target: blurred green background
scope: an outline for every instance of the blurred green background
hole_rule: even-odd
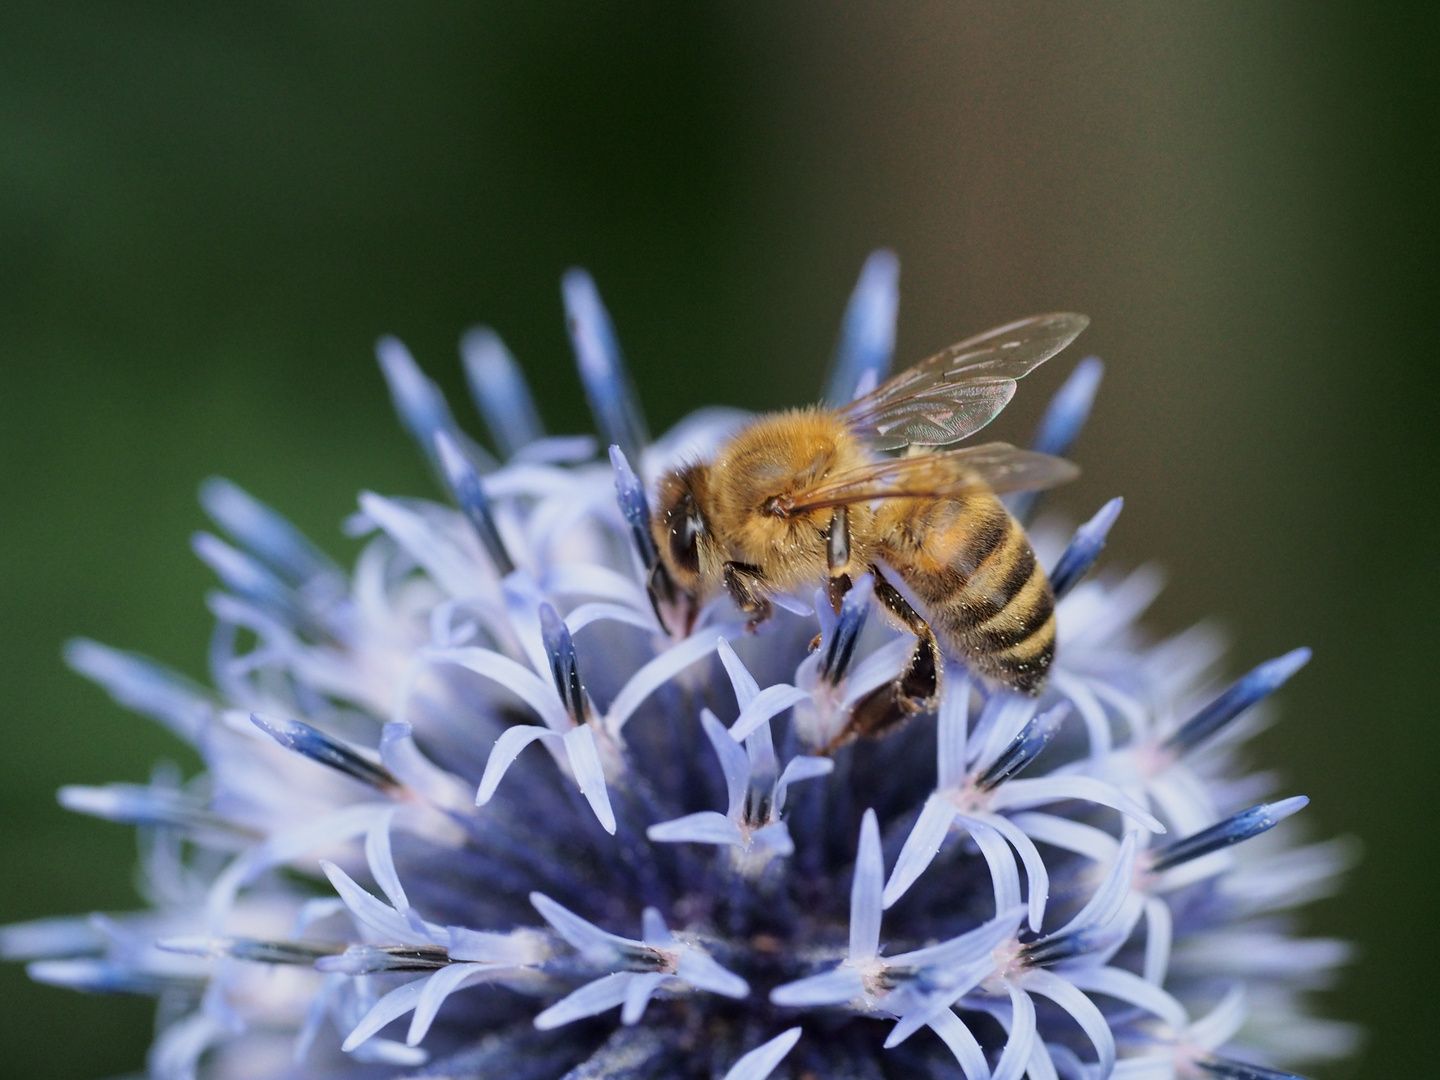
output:
[[[370,352],[379,333],[400,334],[468,417],[454,342],[468,324],[495,324],[526,367],[553,430],[589,429],[559,314],[557,275],[577,262],[592,270],[612,311],[656,431],[703,402],[767,407],[813,399],[861,259],[883,243],[903,258],[899,360],[913,360],[963,335],[1040,309],[1077,308],[1095,319],[1082,344],[1110,365],[1093,425],[1076,452],[1087,473],[1060,501],[1078,515],[1123,492],[1111,563],[1160,562],[1173,582],[1151,620],[1163,631],[1214,615],[1233,632],[1235,670],[1307,642],[1317,658],[1284,694],[1284,723],[1261,741],[1260,756],[1315,801],[1306,815],[1319,833],[1359,835],[1367,854],[1344,895],[1312,909],[1311,929],[1360,941],[1364,953],[1325,1008],[1371,1028],[1366,1057],[1330,1076],[1418,1077],[1432,1062],[1434,818],[1440,619],[1437,409],[1440,19],[1435,4],[846,4],[252,4],[226,11],[185,4],[12,3],[0,10],[0,671],[9,734],[0,763],[0,921],[134,905],[130,832],[60,812],[52,793],[60,783],[143,779],[156,757],[184,757],[158,727],[124,713],[60,664],[61,641],[81,633],[203,673],[209,579],[187,548],[198,480],[223,473],[279,507],[340,556],[351,552],[336,528],[360,488],[428,494],[428,477],[394,419]],[[0,968],[0,1075],[93,1078],[134,1069],[150,1036],[149,1001],[93,999],[33,985]],[[1023,438],[1067,362],[1030,379],[1000,431]]]

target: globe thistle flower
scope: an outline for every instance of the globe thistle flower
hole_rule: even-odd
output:
[[[1273,777],[1245,772],[1243,744],[1269,718],[1264,700],[1310,658],[1298,649],[1221,688],[1219,641],[1204,627],[1156,642],[1136,625],[1160,585],[1154,570],[1089,574],[1122,507],[1116,498],[1073,534],[1044,521],[1031,534],[1057,594],[1060,650],[1041,698],[995,690],[950,657],[940,707],[885,737],[834,747],[856,702],[900,673],[911,639],[871,616],[872,581],[861,578],[835,615],[823,597],[785,597],[777,617],[755,634],[724,598],[701,608],[655,579],[647,486],[668,467],[707,455],[745,416],[709,409],[652,442],[594,283],[576,270],[562,284],[573,345],[601,438],[547,436],[518,367],[489,329],[461,340],[466,372],[496,455],[473,442],[399,341],[382,339],[378,357],[400,415],[447,495],[443,502],[365,494],[345,529],[365,545],[348,574],[271,509],[224,480],[207,481],[200,498],[223,535],[199,534],[193,548],[217,575],[209,688],[195,685],[149,660],[83,640],[67,647],[69,664],[196,749],[205,771],[188,780],[162,767],[148,784],[62,788],[66,807],[140,828],[145,909],[8,926],[0,946],[44,983],[157,996],[161,1017],[147,1072],[158,1080],[203,1077],[797,1078],[806,1076],[1066,1080],[1288,1077],[1287,1068],[1348,1053],[1352,1029],[1308,1015],[1304,996],[1326,985],[1348,954],[1344,944],[1294,936],[1292,909],[1332,889],[1348,856],[1336,843],[1298,845],[1288,819],[1306,799],[1272,797]],[[846,402],[884,377],[893,350],[898,264],[884,251],[868,260],[848,309],[827,401]],[[1102,370],[1093,357],[1077,367],[1042,421],[1035,448],[1064,454],[1085,422]],[[1035,496],[1011,503],[1027,519]]]

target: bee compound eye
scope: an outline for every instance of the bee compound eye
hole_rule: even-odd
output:
[[[671,559],[677,567],[690,573],[697,573],[699,568],[698,551],[698,539],[703,529],[703,523],[691,499],[687,497],[677,505],[671,515],[669,542]]]

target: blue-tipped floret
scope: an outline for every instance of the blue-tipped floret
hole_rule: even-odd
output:
[[[1117,497],[1108,502],[1088,521],[1079,528],[1049,575],[1052,588],[1057,599],[1069,592],[1084,576],[1097,560],[1105,545],[1110,530],[1123,507],[1123,498]]]
[[[260,963],[311,966],[323,958],[332,957],[342,949],[339,945],[311,942],[262,940],[244,937],[196,937],[161,939],[156,944],[159,949],[169,952],[213,958],[227,958]]]
[[[1297,796],[1274,803],[1260,804],[1235,814],[1199,832],[1156,849],[1152,853],[1151,869],[1157,872],[1166,870],[1244,841],[1267,831],[1308,804],[1308,797]]]
[[[492,563],[502,577],[514,571],[515,567],[502,540],[490,509],[479,474],[443,430],[436,435],[436,454],[445,478],[454,498],[474,528]]]
[[[1031,450],[1063,457],[1076,441],[1088,418],[1104,369],[1103,362],[1095,355],[1083,359],[1052,398],[1031,443]],[[1012,512],[1022,521],[1029,521],[1044,492],[1024,492],[1008,500]]]
[[[837,683],[845,676],[853,659],[856,644],[867,620],[874,586],[874,576],[867,573],[856,581],[844,599],[820,667],[820,675],[832,683]]]
[[[1312,655],[1310,649],[1302,647],[1260,665],[1238,680],[1166,739],[1163,745],[1165,749],[1177,755],[1187,753],[1209,738],[1230,722],[1280,687],[1297,671],[1306,664]]]
[[[623,450],[617,445],[610,445],[609,454],[614,471],[618,505],[630,529],[632,538],[643,565],[648,568],[654,566],[658,560],[658,553],[650,529],[650,508],[643,483],[632,469]]]
[[[1022,954],[1027,966],[1039,968],[1048,967],[1102,950],[1115,943],[1116,934],[1112,929],[1101,926],[1088,926],[1071,932],[1052,935],[1029,943],[1022,947]]]
[[[197,830],[239,834],[240,830],[225,819],[208,811],[200,800],[185,792],[170,788],[124,783],[113,783],[100,786],[68,785],[61,787],[57,794],[58,801],[66,809],[118,823],[139,826],[162,826],[190,831]]]
[[[209,566],[232,593],[250,602],[278,622],[317,638],[343,638],[346,632],[344,619],[335,612],[306,601],[316,599],[318,594],[308,592],[303,594],[290,586],[256,558],[233,547],[211,534],[198,531],[192,538],[192,548],[199,558]]]
[[[544,429],[527,383],[519,367],[497,333],[489,327],[480,326],[467,331],[460,340],[460,348],[472,397],[501,456],[507,459],[530,443],[544,436]]]
[[[580,679],[576,653],[571,635],[564,621],[550,604],[542,603],[539,608],[542,635],[556,689],[563,701],[570,716],[577,724],[584,723],[588,714],[585,693]]]
[[[387,972],[419,972],[434,971],[453,963],[445,948],[434,945],[410,945],[394,946],[352,945],[339,955],[326,955],[314,961],[314,967],[323,972],[338,972],[353,976]]]
[[[192,549],[201,560],[211,567],[224,585],[237,595],[254,602],[267,611],[284,617],[286,622],[294,622],[298,615],[295,598],[291,590],[273,573],[250,556],[232,547],[211,534],[198,532],[192,536]]]
[[[1071,710],[1069,702],[1062,702],[1032,718],[975,783],[982,790],[990,790],[1021,772],[1035,759],[1056,734]]]
[[[212,477],[203,482],[200,489],[200,500],[207,514],[238,543],[250,551],[291,585],[300,586],[324,574],[340,575],[340,569],[283,516],[228,480]]]
[[[825,403],[839,408],[877,385],[887,376],[893,356],[898,302],[899,263],[894,253],[886,249],[878,249],[867,258],[846,309],[836,356],[824,396]]]
[[[566,272],[562,279],[562,292],[572,346],[576,356],[582,382],[600,433],[606,444],[619,445],[628,458],[637,460],[649,438],[638,399],[627,375],[613,325],[590,275],[576,267]]]
[[[1223,1080],[1306,1080],[1297,1074],[1262,1066],[1215,1058],[1206,1058],[1193,1063],[1208,1074]]]
[[[199,978],[188,978],[163,975],[141,969],[129,963],[102,959],[79,958],[39,961],[26,965],[27,975],[34,981],[68,989],[100,994],[123,993],[147,996],[156,996],[182,987],[193,990],[203,984]]]
[[[376,343],[376,354],[400,419],[436,471],[441,471],[435,444],[436,435],[444,431],[463,451],[487,471],[495,468],[495,462],[482,450],[462,435],[439,388],[423,374],[408,350],[399,339],[386,335]]]
[[[251,721],[281,745],[377,789],[386,790],[398,787],[398,781],[383,766],[369,760],[337,740],[313,727],[300,721],[268,718],[252,712]]]
[[[1080,361],[1062,386],[1052,398],[1037,430],[1031,448],[1039,452],[1060,456],[1065,455],[1077,439],[1087,420],[1105,368],[1099,357],[1089,356]]]

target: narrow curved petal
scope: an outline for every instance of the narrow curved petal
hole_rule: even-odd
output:
[[[423,977],[399,987],[380,998],[351,1031],[342,1045],[342,1051],[351,1052],[391,1022],[414,1009],[429,978]]]
[[[483,806],[491,800],[506,772],[522,750],[533,742],[541,739],[560,740],[562,736],[548,728],[535,725],[518,725],[504,730],[496,740],[489,756],[475,799],[476,805]]]
[[[384,725],[379,751],[382,762],[389,771],[411,791],[419,795],[440,809],[460,813],[469,812],[474,804],[468,785],[457,776],[438,767],[423,754],[415,743],[411,724],[403,722],[391,722]]]
[[[842,1005],[864,995],[865,990],[861,975],[854,968],[843,966],[827,972],[811,976],[777,987],[771,991],[770,1000],[773,1004],[786,1007],[805,1008]]]
[[[429,935],[419,931],[401,914],[375,898],[351,879],[340,867],[322,859],[320,866],[341,898],[357,919],[391,942],[421,945],[434,943]]]
[[[1105,758],[1111,751],[1113,739],[1108,717],[1103,706],[1084,681],[1061,671],[1056,671],[1053,681],[1055,689],[1067,697],[1081,717],[1085,725],[1090,745],[1090,759],[1097,760]]]
[[[947,1008],[931,1021],[929,1025],[951,1050],[968,1080],[991,1080],[991,1073],[983,1050],[967,1026],[951,1009]]]
[[[751,764],[746,750],[735,740],[731,738],[729,732],[708,708],[701,710],[701,725],[719,760],[726,784],[728,801],[727,813],[733,818],[738,818],[742,809],[751,774]]]
[[[884,871],[877,816],[873,810],[866,810],[863,819],[851,893],[849,943],[849,959],[854,962],[868,961],[878,955],[882,908],[881,902],[884,877]]]
[[[391,805],[380,802],[367,802],[346,806],[290,829],[278,832],[233,861],[212,883],[206,901],[206,918],[211,925],[218,928],[226,918],[240,889],[268,870],[365,834],[379,817],[389,811]]]
[[[728,641],[722,641],[717,648],[717,652],[727,673],[737,700],[738,708],[743,712],[760,692],[758,684],[738,656]]]
[[[709,955],[696,947],[690,946],[681,951],[674,974],[693,987],[730,998],[741,999],[749,995],[749,985],[744,979],[723,967]]]
[[[456,664],[493,681],[509,690],[528,704],[550,730],[561,732],[567,730],[571,722],[553,685],[520,663],[493,651],[476,647],[458,649],[434,650],[426,654],[435,662]]]
[[[976,819],[967,819],[967,829],[979,848],[987,863],[992,879],[997,917],[1021,904],[1021,894],[1019,878],[1012,849],[999,833],[992,827]]]
[[[671,947],[677,942],[660,911],[654,907],[646,907],[642,913],[642,940],[646,945],[654,947]]]
[[[594,957],[609,957],[618,952],[644,947],[644,942],[618,936],[601,929],[542,893],[532,892],[529,898],[532,904],[549,925],[568,943],[583,954]]]
[[[541,580],[542,593],[564,596],[579,596],[592,597],[599,601],[612,601],[622,605],[633,614],[648,615],[648,626],[654,630],[656,624],[648,598],[643,588],[632,578],[606,566],[590,562],[562,562],[549,566]],[[577,611],[590,605],[582,605]]]
[[[476,326],[465,332],[461,337],[460,346],[471,394],[485,421],[493,440],[505,457],[510,457],[519,450],[544,437],[544,430],[528,386],[521,370],[497,333],[488,326]]]
[[[766,1080],[784,1057],[788,1054],[800,1037],[802,1029],[796,1025],[740,1057],[724,1076],[723,1080]]]
[[[1027,809],[1068,799],[1079,799],[1110,807],[1134,819],[1151,832],[1164,834],[1165,826],[1135,801],[1113,785],[1090,777],[1074,776],[1047,776],[1042,778],[1008,780],[997,789],[991,805],[994,810],[1014,810]]]
[[[612,703],[605,719],[606,729],[612,737],[618,737],[624,726],[636,709],[657,689],[683,670],[712,653],[729,630],[702,630],[661,654],[640,668],[621,689]]]
[[[1128,833],[1122,843],[1115,862],[1098,888],[1080,911],[1061,929],[1051,936],[1057,937],[1087,929],[1104,927],[1117,915],[1133,887],[1136,847],[1136,833]]]
[[[725,815],[712,811],[702,811],[679,818],[649,826],[646,831],[647,838],[657,842],[674,843],[682,842],[745,846],[745,837],[733,820]]]
[[[959,999],[995,972],[994,960],[987,958],[958,968],[939,972],[928,972],[927,982],[942,986],[936,992],[915,996],[915,1004],[893,1009],[902,1014],[882,1045],[888,1049],[900,1044],[923,1027],[931,1025]]]
[[[87,639],[77,638],[67,642],[64,648],[64,659],[68,666],[104,689],[122,706],[155,718],[187,743],[195,743],[217,711],[217,703],[211,692],[191,682],[183,676],[145,657],[115,649]]]
[[[571,729],[563,738],[569,762],[579,789],[591,806],[602,826],[612,835],[616,832],[617,824],[609,798],[603,766],[600,760],[593,729],[586,723]]]
[[[634,973],[625,986],[621,1017],[622,1024],[633,1025],[641,1019],[651,998],[666,980],[674,977],[660,972]]]
[[[787,825],[784,821],[778,821],[757,830],[751,835],[749,849],[756,852],[766,852],[777,857],[788,857],[794,853],[794,842]]]
[[[1079,989],[1112,997],[1128,1003],[1159,1017],[1178,1031],[1184,1029],[1188,1021],[1185,1010],[1174,997],[1159,987],[1128,971],[1110,967],[1092,967],[1077,965],[1064,971],[1064,979]]]
[[[945,796],[937,792],[929,797],[904,844],[882,894],[882,901],[886,909],[898,901],[934,859],[950,830],[956,815],[956,808]]]
[[[1059,1078],[1050,1047],[1045,1042],[1042,1035],[1034,1041],[1026,1072],[1027,1080],[1059,1080]],[[1085,1080],[1091,1080],[1089,1073],[1081,1072]]]
[[[414,1046],[419,1044],[427,1033],[441,1006],[448,996],[463,987],[493,976],[497,970],[492,964],[464,963],[451,965],[437,971],[429,977],[418,998],[406,1039],[407,1045]]]
[[[468,596],[482,593],[493,580],[478,570],[478,564],[447,537],[442,536],[426,520],[397,502],[369,492],[360,495],[360,506],[365,515],[379,526],[452,596]]]
[[[830,774],[834,768],[833,759],[801,755],[793,758],[787,763],[776,785],[774,795],[774,811],[777,815],[784,809],[789,786],[795,783],[824,776]]]
[[[811,694],[788,684],[777,684],[762,689],[741,712],[734,725],[729,729],[730,737],[739,743],[784,710],[809,699]]]
[[[891,968],[916,968],[938,966],[952,967],[971,964],[987,956],[1006,939],[1018,931],[1024,911],[1019,905],[976,928],[944,942],[886,958]]]
[[[562,1026],[583,1018],[600,1014],[623,1004],[631,981],[638,977],[634,972],[619,972],[604,976],[584,985],[543,1011],[534,1018],[534,1026],[540,1030],[548,1030]]]
[[[1016,986],[1007,984],[1011,1002],[1012,1012],[1007,1041],[992,1076],[992,1080],[1019,1080],[1029,1062],[1036,1037],[1036,1016],[1033,1002],[1025,991]]]
[[[614,603],[604,602],[592,602],[578,606],[565,617],[565,623],[572,635],[577,635],[581,629],[595,622],[608,621],[624,623],[652,633],[659,633],[660,629],[652,613]]]
[[[947,687],[940,704],[937,719],[937,788],[941,790],[956,788],[962,783],[966,771],[965,761],[970,693],[968,679],[956,679],[956,685]]]
[[[1076,986],[1051,971],[1035,969],[1025,973],[1020,980],[1025,990],[1045,996],[1066,1011],[1081,1027],[1096,1050],[1099,1062],[1098,1080],[1107,1080],[1114,1068],[1116,1059],[1116,1048],[1113,1034],[1103,1014]]]
[[[1247,995],[1243,984],[1235,984],[1209,1013],[1189,1026],[1186,1036],[1190,1041],[1207,1049],[1214,1049],[1227,1043],[1237,1034],[1247,1018],[1248,1008]]]
[[[1026,870],[1028,915],[1030,930],[1040,932],[1049,893],[1049,875],[1038,849],[1026,834],[1003,816],[996,814],[974,814],[974,819],[989,825],[1001,834],[1019,855]]]
[[[1168,904],[1160,897],[1150,897],[1145,901],[1146,939],[1143,972],[1145,980],[1157,986],[1163,985],[1168,965],[1173,936],[1173,921]]]
[[[372,826],[366,836],[365,849],[367,863],[376,882],[397,912],[405,912],[409,907],[409,903],[395,867],[391,850],[390,829],[397,810],[393,808]]]
[[[1093,826],[1055,815],[1038,812],[1025,812],[1011,816],[1010,820],[1034,840],[1080,854],[1096,862],[1112,864],[1119,849],[1119,842],[1109,834]]]

